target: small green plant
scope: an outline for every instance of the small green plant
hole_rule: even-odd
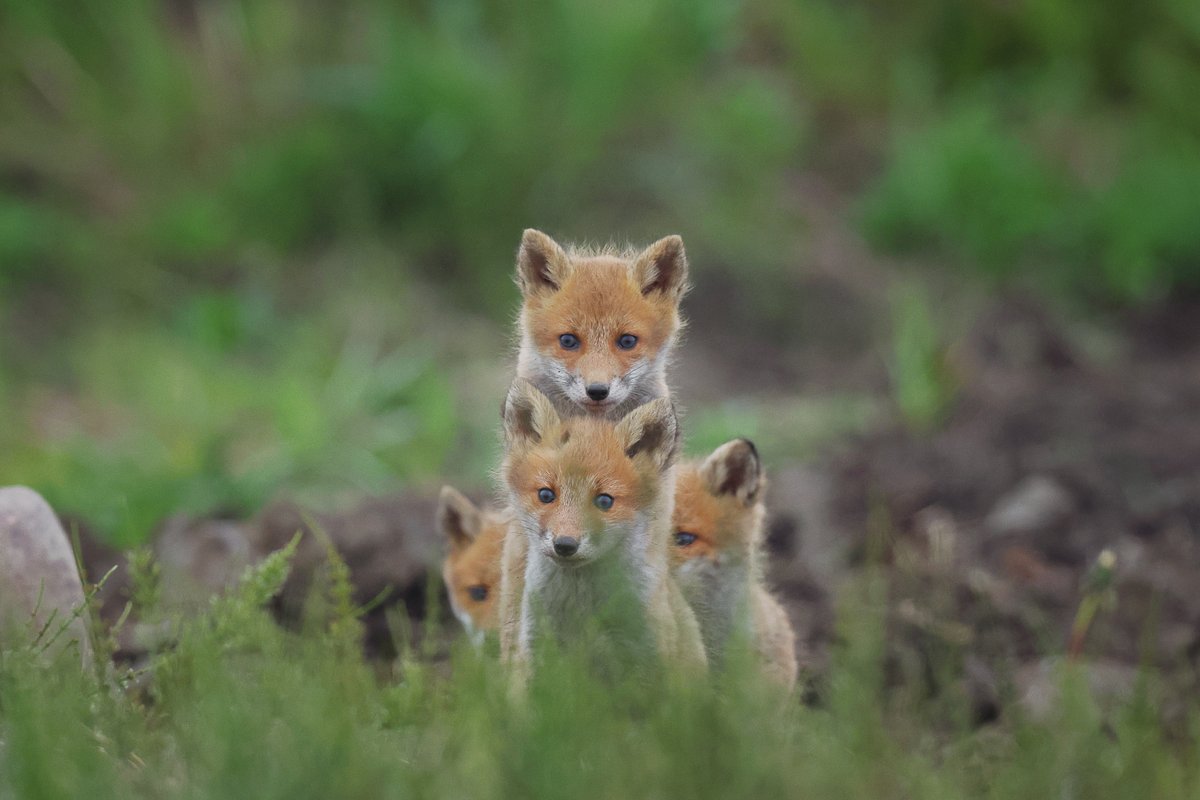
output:
[[[893,307],[893,354],[890,366],[894,396],[905,420],[917,430],[926,431],[937,425],[949,410],[957,392],[957,385],[948,363],[946,345],[942,342],[930,304],[922,291],[914,287],[904,287],[896,294]]]
[[[1117,602],[1117,597],[1114,583],[1117,564],[1115,555],[1112,550],[1106,549],[1101,552],[1096,561],[1085,575],[1082,588],[1084,593],[1071,628],[1067,649],[1069,659],[1076,660],[1081,657],[1088,632],[1098,613],[1102,610],[1111,610]]]
[[[1022,258],[1046,235],[1058,209],[1052,174],[1012,130],[1005,129],[992,113],[979,106],[969,106],[938,122],[933,128],[913,131],[897,137],[888,168],[864,199],[863,222],[868,238],[877,245],[894,251],[939,250],[982,267],[994,275],[1005,276],[1021,266]]]
[[[821,704],[811,709],[734,676],[716,686],[666,673],[651,681],[618,676],[600,683],[570,654],[549,655],[522,705],[513,706],[500,664],[459,642],[448,661],[435,662],[409,652],[396,676],[383,681],[326,626],[293,633],[273,625],[260,608],[286,579],[288,551],[251,570],[238,588],[181,629],[177,647],[159,659],[150,673],[154,701],[148,705],[82,677],[77,660],[39,664],[29,651],[0,651],[0,797],[199,798],[373,797],[604,798],[635,796],[714,798],[736,796],[1019,798],[1059,796],[1077,788],[1096,800],[1141,797],[1188,800],[1200,787],[1194,740],[1168,742],[1144,702],[1135,699],[1104,728],[1082,685],[1067,673],[1062,712],[1043,724],[1013,716],[996,728],[977,734],[946,729],[894,701],[896,686],[886,666],[886,584],[877,572],[841,596],[839,635]]]

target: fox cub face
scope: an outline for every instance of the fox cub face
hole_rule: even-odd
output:
[[[518,254],[516,278],[522,292],[520,377],[533,380],[543,392],[600,416],[626,403],[629,408],[666,394],[665,375],[666,360],[680,326],[679,304],[687,285],[687,264],[681,237],[667,236],[639,253],[626,255],[596,254],[563,250],[552,238],[536,230],[525,231]]]
[[[765,477],[756,449],[747,439],[737,439],[722,445],[701,463],[682,464],[677,472],[677,488],[673,522],[672,566],[682,582],[712,574],[718,569],[731,565],[749,565],[759,544],[765,511],[762,501]]]
[[[632,537],[646,532],[661,492],[672,490],[664,474],[672,464],[677,446],[677,422],[670,400],[662,398],[636,408],[616,423],[589,417],[562,418],[548,398],[529,382],[518,379],[510,390],[504,409],[504,423],[508,452],[502,470],[518,520],[530,542],[530,558],[544,557],[564,567],[579,567],[602,558]]]
[[[441,491],[437,515],[438,527],[449,543],[449,549],[443,565],[443,576],[453,610],[474,644],[480,645],[486,632],[495,630],[498,625],[498,604],[501,553],[508,520],[507,515],[480,509],[453,487],[445,486]]]

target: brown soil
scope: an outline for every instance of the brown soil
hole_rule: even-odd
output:
[[[832,640],[828,593],[875,562],[890,576],[889,649],[894,669],[928,668],[931,693],[948,688],[932,671],[935,652],[957,661],[984,719],[992,712],[999,685],[1042,670],[1030,669],[1047,653],[1063,653],[1094,562],[1106,547],[1116,555],[1115,590],[1089,632],[1081,657],[1098,663],[1151,666],[1183,689],[1196,686],[1200,651],[1200,302],[1181,302],[1117,322],[1109,332],[1119,348],[1102,359],[1087,357],[1048,313],[1028,300],[1000,299],[979,320],[955,354],[963,389],[946,423],[927,435],[894,422],[847,443],[816,466],[785,479],[783,492],[807,494],[807,502],[777,494],[776,537],[785,548],[772,573],[800,620],[808,619],[809,660],[820,670]],[[813,558],[823,566],[814,578]],[[814,532],[810,519],[826,527]]]

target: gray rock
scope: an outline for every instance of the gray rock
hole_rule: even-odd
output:
[[[235,586],[245,571],[255,560],[245,525],[231,520],[202,518],[197,519],[179,515],[167,519],[154,542],[154,553],[161,570],[161,611],[174,615],[190,616],[206,608],[214,596],[219,596]]]
[[[367,651],[373,654],[389,654],[394,642],[387,616],[390,611],[402,611],[415,621],[425,619],[428,576],[438,571],[442,557],[442,539],[435,526],[436,495],[415,492],[406,492],[384,497],[369,498],[336,512],[316,513],[285,499],[266,507],[255,521],[257,554],[262,557],[285,546],[298,532],[302,533],[289,577],[278,600],[278,614],[289,626],[303,619],[309,594],[328,566],[326,542],[331,542],[349,570],[355,604],[379,603],[365,617]]]
[[[994,536],[1018,535],[1043,531],[1065,523],[1075,511],[1074,497],[1054,479],[1036,474],[1024,480],[999,500],[985,520],[985,528]]]
[[[40,647],[48,645],[46,654],[54,655],[66,648],[77,648],[85,666],[91,662],[92,651],[86,614],[82,612],[84,591],[70,542],[49,504],[37,493],[25,487],[0,487],[0,647],[18,647],[35,643]]]

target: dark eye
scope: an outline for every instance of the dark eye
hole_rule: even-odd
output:
[[[697,537],[695,534],[681,531],[675,534],[675,542],[678,547],[688,547],[696,541]]]
[[[537,495],[540,501],[545,504],[551,503],[555,500],[556,496],[555,492],[549,488],[540,488]]]
[[[476,602],[481,602],[487,599],[488,593],[488,587],[484,585],[471,585],[467,590],[471,599]]]
[[[638,341],[638,337],[632,334],[622,334],[617,340],[617,345],[620,349],[627,350],[633,349],[636,345]]]
[[[566,333],[559,336],[559,343],[562,348],[568,350],[574,350],[579,348],[580,344],[578,337],[573,334]]]
[[[606,511],[612,508],[614,503],[614,500],[611,495],[605,494],[598,494],[595,499],[594,502],[597,507],[604,511]]]

